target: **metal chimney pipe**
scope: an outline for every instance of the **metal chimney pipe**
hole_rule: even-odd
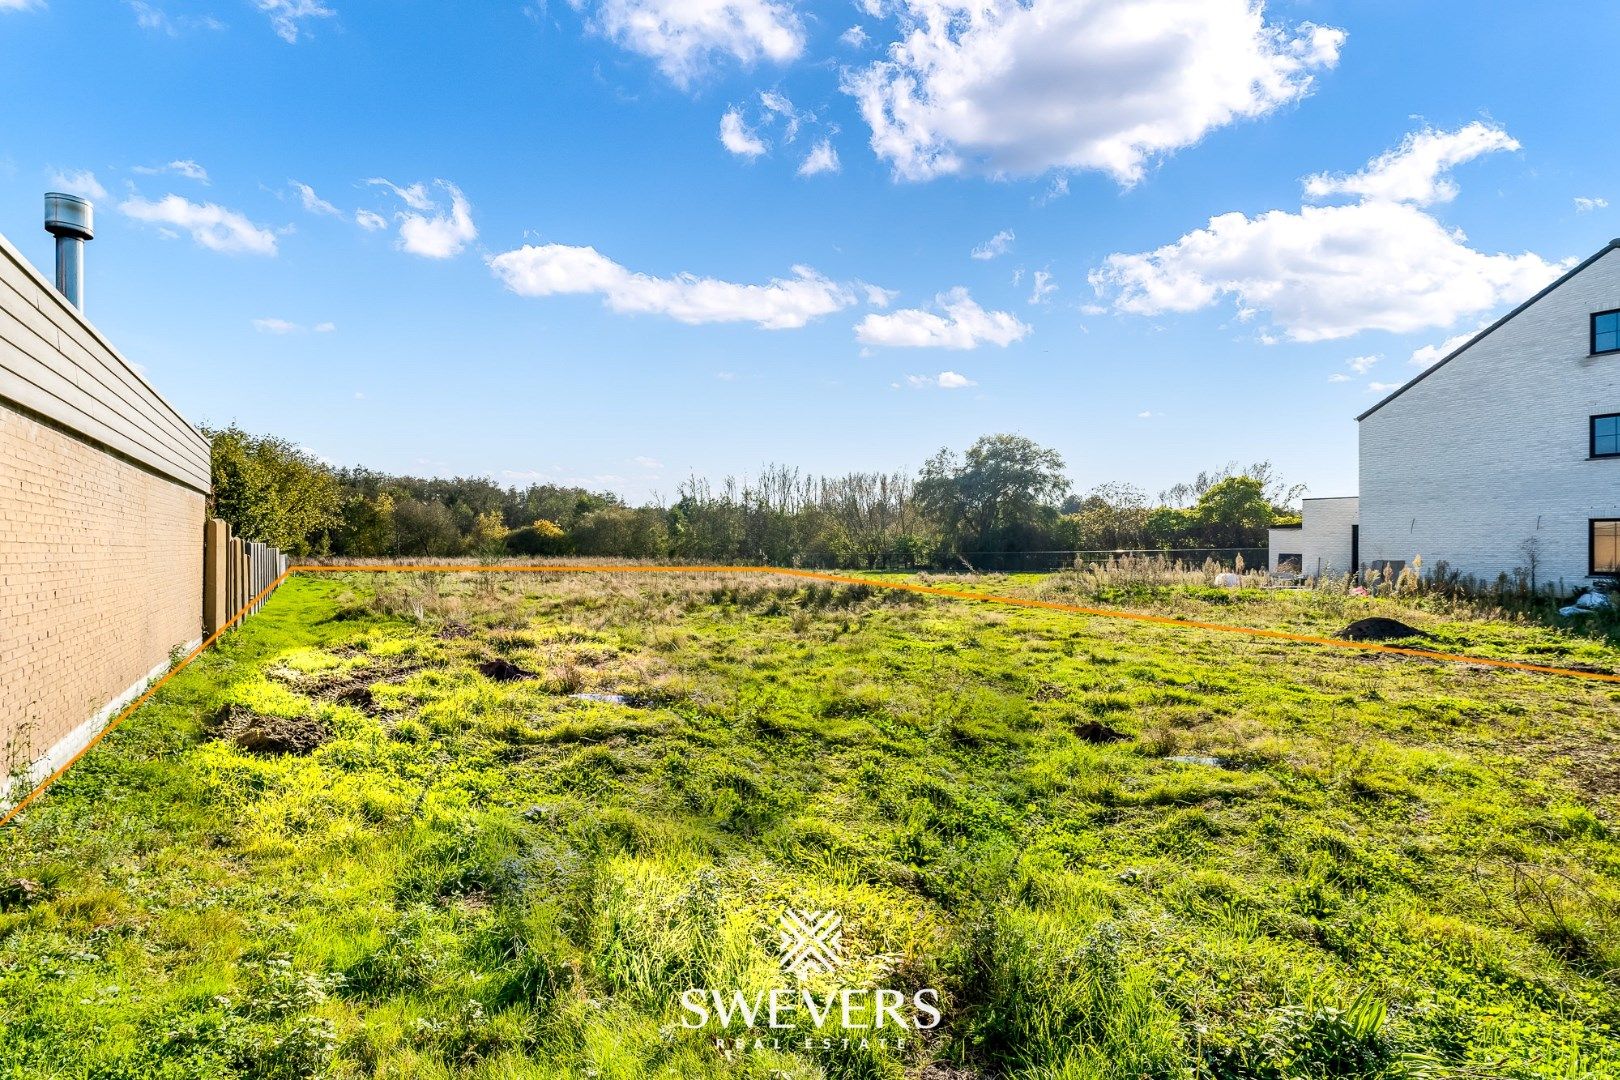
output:
[[[56,237],[56,288],[71,305],[83,312],[83,243],[93,238],[93,207],[89,201],[69,194],[47,193],[45,197],[45,212],[44,229]]]

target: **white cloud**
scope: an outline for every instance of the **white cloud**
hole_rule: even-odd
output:
[[[799,176],[811,176],[824,173],[835,173],[840,172],[841,164],[836,150],[831,144],[829,139],[823,138],[816,142],[809,153],[800,164],[797,171]]]
[[[1149,419],[1161,415],[1149,410],[1145,410],[1136,414],[1138,419]]]
[[[1274,110],[1308,93],[1314,71],[1334,66],[1345,34],[1307,22],[1291,29],[1265,21],[1262,4],[1245,0],[899,0],[903,37],[890,46],[888,58],[846,75],[843,89],[855,98],[872,131],[872,148],[902,179],[921,180],[974,167],[998,174],[1033,175],[1052,168],[1098,170],[1127,185],[1139,180],[1151,158],[1195,143],[1211,130]]]
[[[317,214],[339,216],[343,213],[333,204],[319,197],[310,185],[296,181],[290,181],[294,189],[298,192],[302,206],[306,211]]]
[[[356,224],[367,231],[376,231],[386,229],[388,225],[388,220],[381,215],[369,210],[362,209],[355,212],[354,219]]]
[[[1207,226],[1151,252],[1111,255],[1089,277],[1099,294],[1111,296],[1115,311],[1146,315],[1201,310],[1231,296],[1240,319],[1250,320],[1263,312],[1286,338],[1306,342],[1344,338],[1368,329],[1402,333],[1449,325],[1537,291],[1569,264],[1550,262],[1535,254],[1490,254],[1473,249],[1462,232],[1448,227],[1415,204],[1370,197],[1350,205],[1304,206],[1297,213],[1275,210],[1251,218],[1236,212],[1213,217]],[[1383,190],[1432,199],[1450,184],[1437,174],[1426,174],[1427,184],[1406,180],[1381,184]],[[1391,156],[1383,155],[1358,177],[1380,175],[1377,165]]]
[[[214,251],[274,256],[277,252],[277,238],[270,229],[255,224],[242,214],[212,203],[194,203],[177,195],[170,194],[155,202],[133,195],[119,205],[119,211],[134,219],[161,226],[168,225],[189,232],[195,242]]]
[[[907,384],[914,388],[960,389],[975,386],[976,382],[959,373],[947,370],[941,372],[934,376],[920,375],[906,375]]]
[[[1046,303],[1052,293],[1056,292],[1058,287],[1051,283],[1052,276],[1049,272],[1042,270],[1033,271],[1033,288],[1028,301],[1032,306]]]
[[[44,7],[43,0],[0,0],[0,11],[24,11]]]
[[[844,31],[838,39],[841,43],[851,48],[863,48],[869,43],[869,37],[865,29],[858,25],[853,25]]]
[[[646,456],[638,456],[633,459],[634,463],[643,468],[654,470],[659,470],[664,468],[664,464],[656,459]]]
[[[212,16],[194,16],[188,15],[172,16],[166,11],[142,0],[129,0],[129,5],[135,16],[137,26],[142,29],[164,34],[170,37],[178,37],[182,32],[197,29],[220,31],[225,29],[225,24]]]
[[[858,287],[864,292],[867,302],[871,307],[886,308],[896,299],[899,294],[898,290],[888,289],[865,282],[857,282]]]
[[[419,182],[403,187],[381,177],[371,177],[364,182],[369,185],[388,188],[411,209],[419,211],[427,211],[435,208],[434,201],[428,192],[426,184]]]
[[[104,198],[107,194],[106,190],[90,170],[52,170],[49,174],[49,182],[56,190],[94,200]]]
[[[306,327],[301,324],[275,317],[251,319],[252,326],[260,332],[279,336],[305,332]],[[330,333],[336,330],[335,322],[321,322],[308,329],[316,333]],[[364,396],[357,393],[356,398]]]
[[[396,194],[409,209],[395,215],[400,224],[398,247],[406,252],[426,258],[445,259],[459,254],[478,236],[470,203],[456,185],[439,178],[433,182],[449,196],[450,206],[447,213],[430,194],[426,184],[422,182],[401,186],[382,178],[370,178],[366,183],[387,188]],[[376,228],[381,216],[362,211],[356,217],[357,222],[368,230]]]
[[[144,175],[174,174],[200,183],[206,186],[211,182],[207,170],[193,160],[185,159],[172,161],[162,166],[133,166],[131,172]]]
[[[805,48],[802,24],[790,5],[766,0],[568,0],[576,10],[586,11],[594,28],[621,47],[653,59],[662,73],[679,86],[687,87],[710,67],[718,56],[729,56],[749,66],[763,59],[780,63],[797,58]]]
[[[257,9],[268,16],[273,30],[281,39],[290,44],[296,43],[301,36],[309,37],[309,32],[303,24],[309,20],[335,16],[335,11],[327,7],[319,0],[256,0]]]
[[[1328,376],[1329,383],[1343,383],[1351,381],[1351,377],[1341,372],[1334,372]]]
[[[1605,198],[1599,197],[1578,197],[1573,198],[1577,212],[1584,213],[1606,208],[1609,204]]]
[[[867,314],[856,327],[856,337],[862,344],[895,347],[934,347],[954,349],[973,349],[982,344],[992,344],[1004,347],[1025,337],[1032,329],[1008,312],[986,311],[971,298],[966,289],[958,287],[936,297],[936,305],[944,314],[918,309],[903,309],[887,314]]]
[[[1473,329],[1449,337],[1437,345],[1425,345],[1415,350],[1409,360],[1410,364],[1427,368],[1463,346],[1488,325],[1487,321]]]
[[[1398,388],[1404,384],[1398,383],[1375,382],[1369,382],[1367,388],[1369,392],[1384,393]]]
[[[1069,193],[1069,181],[1066,175],[1058,175],[1052,179],[1045,190],[1040,194],[1032,198],[1031,203],[1038,207],[1045,207],[1053,202],[1066,197]]]
[[[1357,375],[1364,375],[1378,362],[1383,358],[1380,354],[1351,357],[1345,364]]]
[[[1518,150],[1521,145],[1503,130],[1476,121],[1450,133],[1429,128],[1406,135],[1400,146],[1370,161],[1364,169],[1349,175],[1314,174],[1304,181],[1306,195],[1316,200],[1338,195],[1352,195],[1368,201],[1381,200],[1427,205],[1451,201],[1459,191],[1448,175],[1451,168],[1488,153]]]
[[[972,258],[978,260],[988,260],[993,259],[1009,251],[1015,239],[1015,233],[1009,229],[1004,229],[999,231],[991,238],[975,247],[970,253]]]
[[[807,112],[801,114],[785,95],[777,91],[760,92],[761,105],[770,113],[782,118],[785,124],[784,139],[789,143],[795,139],[801,125],[805,121],[814,119],[813,114]]]
[[[564,294],[599,294],[610,309],[620,312],[663,314],[684,323],[749,322],[766,329],[799,328],[814,319],[840,310],[856,302],[853,291],[804,266],[794,266],[792,279],[773,279],[764,285],[744,284],[686,274],[663,278],[631,271],[587,246],[547,244],[523,247],[494,256],[488,265],[507,288],[520,295],[534,297]]]
[[[767,152],[768,146],[744,122],[740,110],[734,107],[729,109],[723,114],[719,127],[719,139],[727,151],[735,155],[751,158],[757,157]]]

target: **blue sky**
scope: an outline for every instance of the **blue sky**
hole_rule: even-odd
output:
[[[1156,491],[1207,467],[1268,458],[1319,496],[1355,490],[1355,415],[1437,356],[1434,347],[1478,327],[1620,232],[1620,152],[1612,94],[1597,91],[1620,29],[1614,5],[1491,9],[1446,2],[1273,3],[1258,12],[1244,0],[984,0],[970,7],[929,0],[553,0],[549,3],[335,0],[0,0],[0,230],[42,269],[51,266],[39,195],[55,187],[94,195],[99,232],[87,256],[87,313],[191,420],[283,434],[334,462],[405,472],[583,483],[643,499],[694,472],[716,478],[780,460],[820,472],[917,466],[937,448],[1015,430],[1062,451],[1078,488],[1119,479]]]

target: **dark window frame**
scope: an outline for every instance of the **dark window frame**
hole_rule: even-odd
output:
[[[1589,320],[1589,343],[1590,355],[1608,355],[1613,353],[1620,352],[1620,340],[1613,349],[1597,350],[1597,319],[1604,316],[1615,315],[1620,316],[1620,307],[1591,313]]]
[[[1615,577],[1620,576],[1620,562],[1613,569],[1599,570],[1596,564],[1596,533],[1598,524],[1611,524],[1620,525],[1620,518],[1590,518],[1589,522],[1588,545],[1589,550],[1588,569],[1588,577]]]
[[[1605,453],[1601,454],[1597,452],[1597,421],[1608,419],[1620,419],[1620,413],[1608,413],[1606,414],[1593,414],[1589,416],[1589,459],[1620,458],[1620,448],[1612,453]]]

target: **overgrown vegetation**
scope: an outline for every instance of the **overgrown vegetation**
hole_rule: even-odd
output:
[[[1128,1078],[1525,1077],[1590,1080],[1620,1075],[1619,695],[1613,686],[872,590],[759,579],[393,575],[294,578],[252,622],[178,676],[0,838],[0,1077],[929,1077]],[[783,904],[842,912],[850,986],[938,987],[944,1023],[905,1049],[720,1052],[681,1024],[677,995],[688,986],[774,986],[774,919]],[[1092,599],[1100,586],[1192,616],[1315,629],[1370,612],[1396,617],[1467,651],[1620,670],[1620,654],[1599,642],[1401,600],[1116,582],[1076,573],[981,580],[970,587]],[[325,733],[309,752],[250,751],[232,740],[246,715]]]
[[[1285,517],[1301,489],[1284,486],[1267,463],[1201,475],[1162,494],[1158,506],[1129,485],[1104,485],[1081,497],[1071,496],[1061,456],[1019,435],[981,437],[961,456],[943,449],[914,478],[902,472],[819,477],[784,466],[769,466],[755,478],[712,483],[693,476],[679,485],[674,503],[631,507],[612,494],[554,485],[503,488],[488,478],[428,479],[387,475],[364,469],[331,469],[280,439],[254,437],[233,428],[213,433],[215,508],[243,537],[268,540],[297,555],[380,556],[586,556],[858,567],[962,565],[963,555],[988,568],[1008,554],[1122,548],[1163,549],[1264,546],[1267,526]]]

